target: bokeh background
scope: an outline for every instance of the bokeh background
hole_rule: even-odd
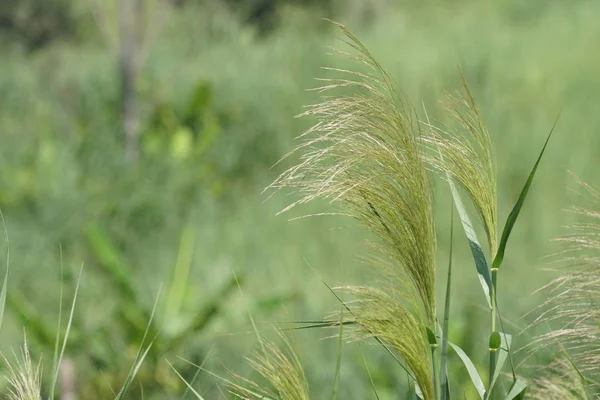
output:
[[[0,202],[10,243],[10,281],[0,350],[6,354],[23,342],[24,328],[34,357],[43,357],[46,379],[50,381],[61,294],[64,301],[59,336],[63,337],[79,271],[83,271],[65,358],[77,367],[73,379],[79,399],[110,398],[127,377],[158,296],[150,335],[159,334],[131,392],[131,398],[193,398],[165,360],[170,361],[208,399],[224,398],[222,381],[182,360],[204,365],[207,370],[226,377],[228,365],[245,376],[253,376],[244,359],[258,346],[249,315],[255,320],[261,335],[274,338],[273,323],[319,319],[340,307],[320,278],[329,284],[365,282],[374,276],[359,260],[366,234],[350,220],[334,217],[291,219],[311,213],[332,211],[330,204],[315,204],[279,216],[275,214],[294,198],[280,193],[269,199],[262,191],[291,161],[272,167],[280,157],[294,147],[294,139],[315,121],[292,117],[319,99],[314,78],[332,75],[321,66],[349,67],[349,61],[328,55],[330,46],[343,46],[339,31],[323,17],[346,24],[393,76],[418,108],[444,120],[438,100],[447,92],[461,88],[461,68],[481,108],[496,146],[501,218],[507,216],[558,113],[561,117],[511,241],[499,283],[500,308],[508,331],[516,335],[529,325],[528,314],[542,299],[533,293],[553,276],[544,270],[561,247],[551,241],[575,220],[564,210],[580,201],[571,172],[593,185],[599,183],[600,119],[597,100],[600,94],[600,3],[592,0],[501,0],[497,1],[441,0],[0,0]],[[451,336],[484,370],[488,316],[462,231],[457,231]],[[379,347],[351,343],[345,346],[340,399],[373,399],[364,356],[381,399],[401,398],[406,378]],[[295,334],[314,398],[327,398],[332,388],[336,357],[335,331],[303,330]],[[440,277],[445,273],[448,249],[450,199],[443,183],[438,180],[436,200]],[[452,380],[469,394],[467,373],[456,367]],[[519,370],[526,376],[549,356],[540,354]],[[532,333],[529,329],[515,340],[518,348],[527,344]]]

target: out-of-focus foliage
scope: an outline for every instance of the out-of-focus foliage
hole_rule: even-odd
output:
[[[0,33],[5,39],[20,42],[28,49],[37,49],[58,38],[72,37],[76,34],[79,22],[74,15],[71,0],[50,0],[46,1],[34,0],[0,0]]]

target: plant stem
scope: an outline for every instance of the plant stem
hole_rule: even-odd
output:
[[[431,345],[431,356],[433,372],[434,388],[435,394],[435,398],[439,400],[440,398],[440,394],[441,392],[439,387],[438,386],[439,378],[438,369],[436,368],[437,364],[436,361],[435,352],[438,346],[437,345]]]
[[[497,280],[497,268],[492,268],[491,271],[492,277],[491,300],[491,319],[490,323],[491,329],[491,333],[496,332],[496,322],[497,304],[496,300]],[[497,356],[497,349],[489,349],[490,354],[489,361],[489,380],[488,393],[487,400],[493,400],[493,391],[492,384],[496,366]]]

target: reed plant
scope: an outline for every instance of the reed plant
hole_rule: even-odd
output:
[[[322,103],[310,106],[301,116],[311,116],[318,122],[299,137],[300,144],[283,159],[295,154],[299,162],[283,172],[267,189],[272,194],[284,190],[298,193],[300,197],[281,212],[318,199],[329,201],[340,213],[358,221],[375,238],[368,243],[372,250],[367,266],[377,277],[376,282],[357,286],[343,286],[331,290],[342,304],[342,312],[336,317],[302,327],[348,326],[344,338],[373,339],[393,357],[412,382],[412,397],[425,400],[462,398],[462,394],[455,393],[448,378],[448,351],[453,348],[466,368],[480,399],[502,398],[507,400],[523,398],[528,385],[517,377],[511,358],[512,336],[504,330],[497,300],[498,277],[510,235],[520,212],[547,144],[547,140],[500,234],[495,164],[492,142],[484,121],[464,77],[464,90],[447,96],[444,103],[448,122],[432,122],[426,112],[422,117],[393,79],[374,58],[365,46],[342,25],[338,24],[348,50],[333,49],[335,53],[355,61],[362,69],[325,68],[339,77],[321,79],[322,85],[315,90],[324,95]],[[436,302],[436,236],[433,205],[433,183],[437,176],[448,183],[465,234],[470,246],[486,303],[490,310],[489,359],[488,379],[485,384],[468,355],[448,338],[451,300],[452,254],[449,258],[445,301],[440,309]],[[487,246],[481,247],[467,209],[461,198],[464,194],[468,197],[486,234]],[[502,368],[507,360],[511,361],[510,386],[503,391],[498,384]],[[273,399],[285,399],[289,397],[274,395]],[[266,380],[273,381],[275,373]]]

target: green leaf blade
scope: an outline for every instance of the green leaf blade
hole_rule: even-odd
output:
[[[519,379],[517,379],[513,384],[504,400],[521,400],[525,398],[525,393],[528,387],[528,385],[523,381]]]
[[[486,395],[485,387],[481,378],[476,368],[473,363],[468,356],[460,347],[456,345],[449,341],[449,344],[454,350],[457,354],[463,363],[467,370],[473,384],[477,391],[479,395],[480,399],[484,399]]]
[[[508,217],[504,227],[499,246],[493,261],[492,268],[494,269],[498,269],[502,263],[504,256],[508,240],[525,201],[540,162],[544,154],[550,139],[554,131],[560,115],[560,113],[552,127],[548,135],[540,153],[516,202]]]
[[[484,254],[475,232],[469,216],[466,210],[454,183],[448,174],[448,181],[456,208],[458,212],[464,231],[467,237],[475,264],[478,277],[489,307],[492,308],[491,297],[491,290],[492,282],[489,268]]]

